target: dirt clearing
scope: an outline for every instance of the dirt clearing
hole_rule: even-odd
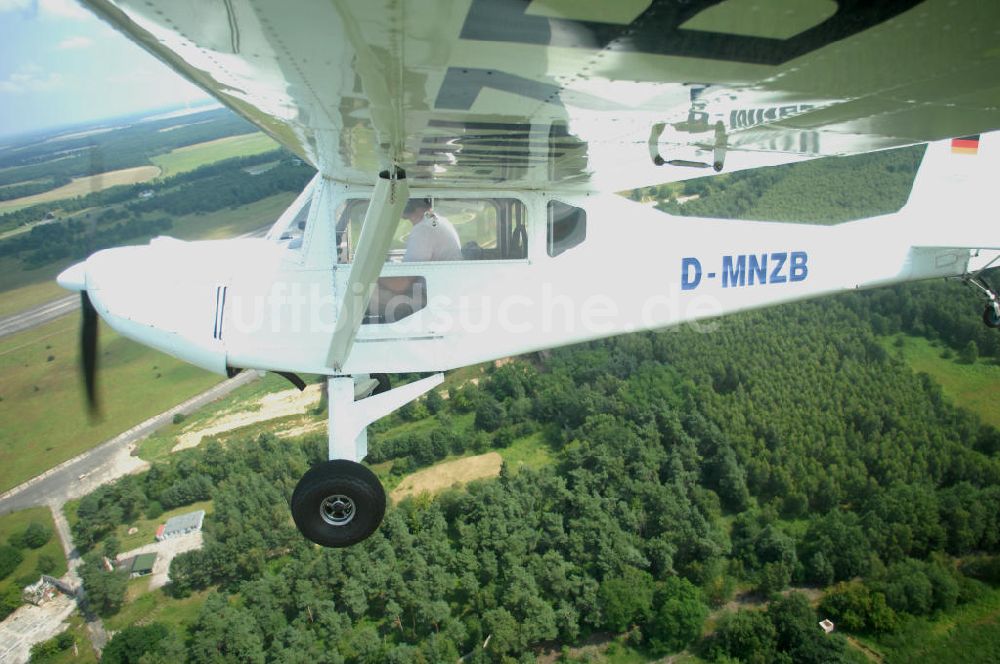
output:
[[[291,438],[324,431],[325,433],[327,426],[326,420],[316,422],[312,422],[277,431],[275,435],[280,438]]]
[[[496,451],[484,454],[445,462],[416,472],[406,477],[391,494],[392,499],[397,502],[407,497],[419,495],[424,492],[434,494],[457,484],[464,484],[473,480],[497,476],[501,470],[502,458]]]
[[[27,604],[20,607],[0,624],[0,662],[19,664],[28,662],[30,658],[30,649],[33,644],[52,638],[68,627],[66,620],[76,607],[74,600],[59,593],[55,598],[40,606]]]
[[[304,415],[317,404],[320,398],[321,385],[315,384],[306,387],[303,391],[292,389],[265,395],[253,403],[260,407],[255,410],[244,410],[237,412],[224,413],[203,424],[200,423],[178,436],[178,443],[172,448],[173,452],[197,446],[205,436],[216,435],[261,422],[282,417]]]

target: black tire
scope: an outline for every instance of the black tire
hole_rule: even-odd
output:
[[[991,328],[996,328],[1000,327],[1000,315],[994,307],[993,303],[988,303],[985,308],[983,315],[983,320],[986,325]]]
[[[306,538],[325,547],[342,548],[361,542],[375,532],[383,518],[386,506],[386,496],[380,481],[370,469],[358,463],[346,460],[330,460],[317,465],[306,472],[297,485],[291,500],[292,515],[297,527]]]
[[[374,374],[370,374],[370,377],[376,380],[378,384],[372,392],[373,396],[389,391],[391,388],[391,383],[387,374],[383,373],[378,373]]]

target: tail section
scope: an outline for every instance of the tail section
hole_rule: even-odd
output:
[[[905,231],[915,247],[960,248],[977,250],[1000,249],[1000,209],[996,203],[1000,194],[1000,131],[979,136],[951,139],[929,144],[915,179],[908,202],[900,213],[901,221],[907,226]]]

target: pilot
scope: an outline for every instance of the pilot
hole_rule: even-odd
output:
[[[413,198],[408,201],[403,211],[403,216],[413,224],[407,243],[403,261],[408,262],[435,261],[457,261],[463,258],[458,233],[448,219],[433,212],[431,198]]]

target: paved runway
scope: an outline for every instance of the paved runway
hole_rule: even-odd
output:
[[[23,331],[76,311],[80,306],[80,295],[72,294],[44,304],[37,306],[15,315],[0,319],[0,338]]]

